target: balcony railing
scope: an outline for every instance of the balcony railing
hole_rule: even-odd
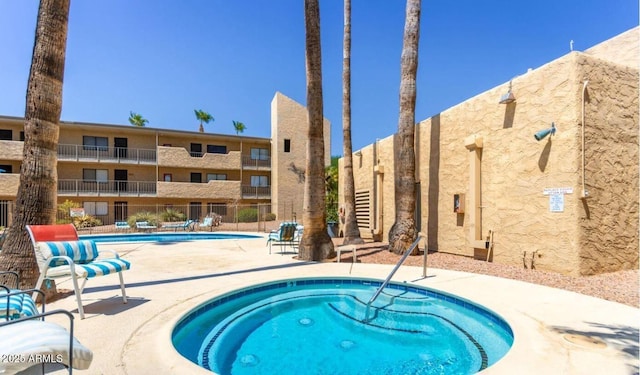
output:
[[[255,159],[248,155],[243,155],[242,158],[242,167],[245,169],[270,169],[271,167],[271,162],[270,158],[262,159]]]
[[[157,152],[153,149],[146,149],[115,147],[78,145],[58,144],[58,160],[89,161],[100,161],[118,163],[147,164],[155,164],[157,159]]]
[[[271,196],[271,190],[270,186],[250,186],[244,185],[240,188],[242,188],[242,198],[254,198],[269,199]]]
[[[156,196],[156,181],[122,181],[118,180],[98,181],[76,180],[58,180],[58,195],[87,196]]]

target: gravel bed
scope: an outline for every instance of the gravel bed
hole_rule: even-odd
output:
[[[428,267],[482,274],[511,279],[567,290],[640,308],[639,281],[639,270],[621,271],[592,276],[575,277],[549,272],[477,260],[467,257],[443,253],[436,252],[428,254]],[[358,246],[357,256],[358,262],[380,264],[396,264],[400,256],[388,251],[385,243],[369,243]],[[404,264],[414,266],[422,266],[424,257],[420,256],[409,256]],[[351,253],[342,253],[341,261],[351,262]],[[334,242],[337,245],[343,243],[341,238]]]

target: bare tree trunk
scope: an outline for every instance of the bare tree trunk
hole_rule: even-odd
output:
[[[323,118],[322,83],[319,4],[317,0],[305,0],[306,57],[307,97],[308,121],[308,138],[306,171],[303,210],[304,234],[300,246],[299,259],[313,261],[320,261],[336,255],[335,254],[332,241],[327,232],[325,207],[326,199],[325,184]]]
[[[344,238],[343,244],[360,244],[364,243],[360,235],[355,213],[355,192],[353,170],[352,143],[351,132],[351,28],[351,0],[344,0],[344,28],[343,51],[343,112],[342,116],[343,124],[343,143],[344,165],[344,180],[343,191],[345,203],[344,216],[345,223]]]
[[[0,254],[0,269],[16,271],[21,275],[21,288],[31,288],[35,285],[39,272],[30,240],[25,228],[26,224],[55,224],[57,204],[57,150],[62,99],[62,91],[70,0],[41,0],[39,7],[34,46],[26,99],[25,122],[25,137],[19,187],[13,216],[14,220],[8,229],[7,239]]]
[[[395,166],[395,221],[389,233],[389,250],[399,254],[404,252],[416,238],[415,209],[416,198],[415,193],[415,157],[414,142],[415,120],[416,85],[420,21],[421,0],[407,0],[406,14],[401,63],[400,110],[398,129],[398,156]]]

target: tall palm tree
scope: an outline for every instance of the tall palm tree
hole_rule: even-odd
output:
[[[214,120],[213,116],[207,112],[206,112],[202,110],[194,110],[196,118],[200,121],[199,132],[204,132],[204,130],[203,123],[208,123]]]
[[[233,121],[233,125],[235,129],[237,135],[239,135],[239,133],[243,133],[246,128],[246,127],[242,122],[238,121]]]
[[[130,114],[129,121],[131,125],[139,127],[144,127],[148,122],[147,118],[146,120],[141,114],[135,113],[131,111]]]
[[[343,46],[343,110],[342,114],[343,128],[344,179],[343,193],[345,202],[344,213],[344,237],[343,244],[359,244],[364,243],[360,235],[355,213],[355,192],[353,168],[351,128],[351,68],[350,64],[351,52],[351,0],[344,0],[344,23]]]
[[[24,129],[25,135],[19,185],[12,223],[7,230],[7,237],[0,254],[0,269],[16,271],[20,274],[21,288],[32,288],[38,277],[38,269],[31,243],[25,228],[27,224],[53,224],[56,218],[57,194],[57,149],[59,133],[59,123],[62,105],[62,91],[70,0],[41,0],[39,7],[33,52],[27,90]]]
[[[400,108],[398,127],[398,156],[395,166],[395,221],[389,232],[389,250],[399,254],[405,251],[416,238],[415,205],[416,200],[415,193],[415,158],[414,141],[415,119],[416,85],[416,79],[418,63],[418,53],[420,21],[421,0],[407,0],[402,54],[401,59]]]
[[[305,12],[307,98],[308,122],[308,134],[306,172],[304,185],[303,220],[305,228],[299,251],[299,259],[309,261],[320,261],[335,255],[333,244],[327,232],[325,204],[325,190],[323,116],[321,56],[320,31],[320,17],[318,0],[305,0],[304,6]]]

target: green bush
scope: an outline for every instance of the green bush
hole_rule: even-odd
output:
[[[266,213],[265,215],[264,213],[263,221],[274,221],[276,218],[276,214],[272,213]]]
[[[149,225],[153,225],[158,226],[159,222],[157,215],[154,213],[146,211],[141,211],[143,212],[138,212],[128,217],[127,222],[131,228],[136,228],[136,222],[146,221]]]
[[[257,222],[258,214],[258,210],[255,208],[244,208],[238,211],[238,222]]]
[[[168,208],[160,214],[162,221],[167,222],[176,222],[185,221],[187,217],[188,216],[184,213],[178,210],[170,208]]]
[[[85,215],[81,217],[73,217],[73,223],[75,227],[79,229],[82,228],[87,228],[91,227],[100,226],[102,225],[102,221],[90,215]]]

